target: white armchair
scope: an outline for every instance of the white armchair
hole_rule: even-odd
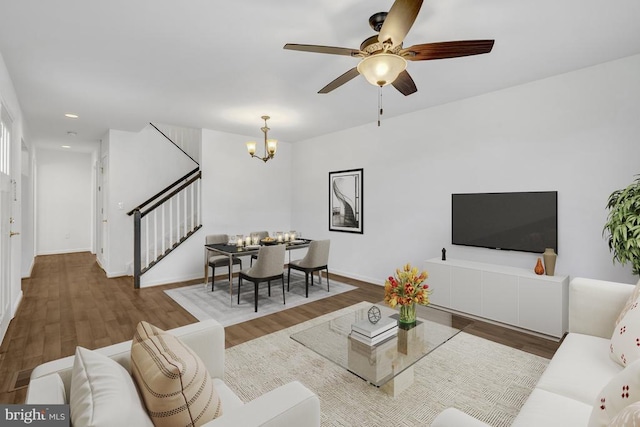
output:
[[[219,426],[312,426],[316,427],[320,425],[320,405],[318,397],[299,382],[294,381],[273,390],[245,404],[224,382],[224,368],[225,346],[224,329],[216,320],[208,320],[167,331],[179,338],[201,358],[213,380],[216,390],[221,398],[223,415],[204,425],[208,427]],[[35,368],[32,373],[25,404],[63,404],[69,402],[71,378],[74,356],[64,358],[45,363]],[[94,350],[107,356],[119,363],[130,372],[130,360],[131,340]]]

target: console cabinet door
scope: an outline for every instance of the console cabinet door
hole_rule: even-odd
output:
[[[451,307],[456,310],[479,316],[481,316],[482,308],[481,299],[482,297],[481,270],[457,267],[452,269],[451,296]]]
[[[428,273],[428,278],[426,282],[429,286],[431,290],[430,297],[430,303],[443,307],[451,307],[451,273],[452,269],[451,266],[428,262],[426,265],[426,269]]]
[[[482,316],[497,321],[514,325],[518,323],[518,277],[514,275],[485,271],[482,272]]]
[[[558,337],[562,336],[563,332],[563,306],[565,303],[563,296],[563,288],[562,283],[536,279],[532,279],[521,277],[519,280],[519,321],[517,325],[523,328]]]

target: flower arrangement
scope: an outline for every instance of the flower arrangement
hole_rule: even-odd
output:
[[[430,304],[429,295],[431,291],[428,284],[423,284],[428,276],[426,271],[419,272],[418,267],[413,267],[408,263],[401,269],[396,269],[394,276],[389,276],[385,283],[385,293],[384,300],[386,304],[393,308],[400,305],[400,325],[414,325],[416,320],[415,305],[426,305]]]

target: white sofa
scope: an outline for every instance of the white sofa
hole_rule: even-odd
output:
[[[273,390],[247,403],[243,403],[224,382],[225,350],[224,328],[213,319],[166,331],[178,337],[201,358],[213,380],[215,388],[221,399],[223,415],[204,425],[208,427],[230,426],[320,426],[320,405],[318,397],[299,382],[294,381]],[[75,356],[71,356],[42,364],[35,368],[32,373],[25,404],[61,404],[69,402],[71,374]],[[119,363],[129,371],[130,359],[131,341],[100,348],[95,351],[107,356]],[[251,375],[248,369],[247,378]]]
[[[569,331],[515,420],[512,426],[543,427],[558,427],[587,426],[594,405],[600,392],[616,374],[622,371],[623,367],[610,358],[610,340],[615,327],[616,320],[634,289],[632,285],[582,278],[575,278],[570,282],[569,299]],[[448,408],[439,414],[430,426],[434,427],[479,427],[488,425],[454,408]],[[544,315],[543,305],[539,312]]]

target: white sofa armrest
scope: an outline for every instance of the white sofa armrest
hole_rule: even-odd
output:
[[[298,381],[293,381],[269,392],[247,403],[241,407],[226,413],[224,407],[222,416],[205,424],[203,427],[217,427],[226,426],[235,427],[240,426],[247,427],[256,426],[275,427],[279,426],[284,427],[294,426],[299,427],[320,427],[320,405],[319,398],[312,392]]]
[[[217,321],[212,319],[195,323],[173,329],[167,331],[180,339],[194,351],[203,361],[211,376],[215,378],[224,379],[225,344],[224,327]],[[32,371],[26,403],[30,403],[29,398],[29,392],[35,379],[57,373],[61,378],[65,388],[68,401],[74,355],[44,363],[38,366]],[[131,340],[93,350],[114,359],[130,372],[130,360]],[[49,386],[48,390],[53,391]]]
[[[610,339],[615,327],[615,322],[627,300],[634,290],[634,286],[628,284],[576,277],[571,281],[569,289],[569,332],[578,333]]]
[[[68,401],[64,384],[60,376],[56,373],[37,378],[31,379],[29,385],[25,402],[29,404],[66,404]]]
[[[489,425],[484,423],[457,409],[452,407],[450,407],[441,412],[434,420],[431,425],[431,427],[489,427]]]

